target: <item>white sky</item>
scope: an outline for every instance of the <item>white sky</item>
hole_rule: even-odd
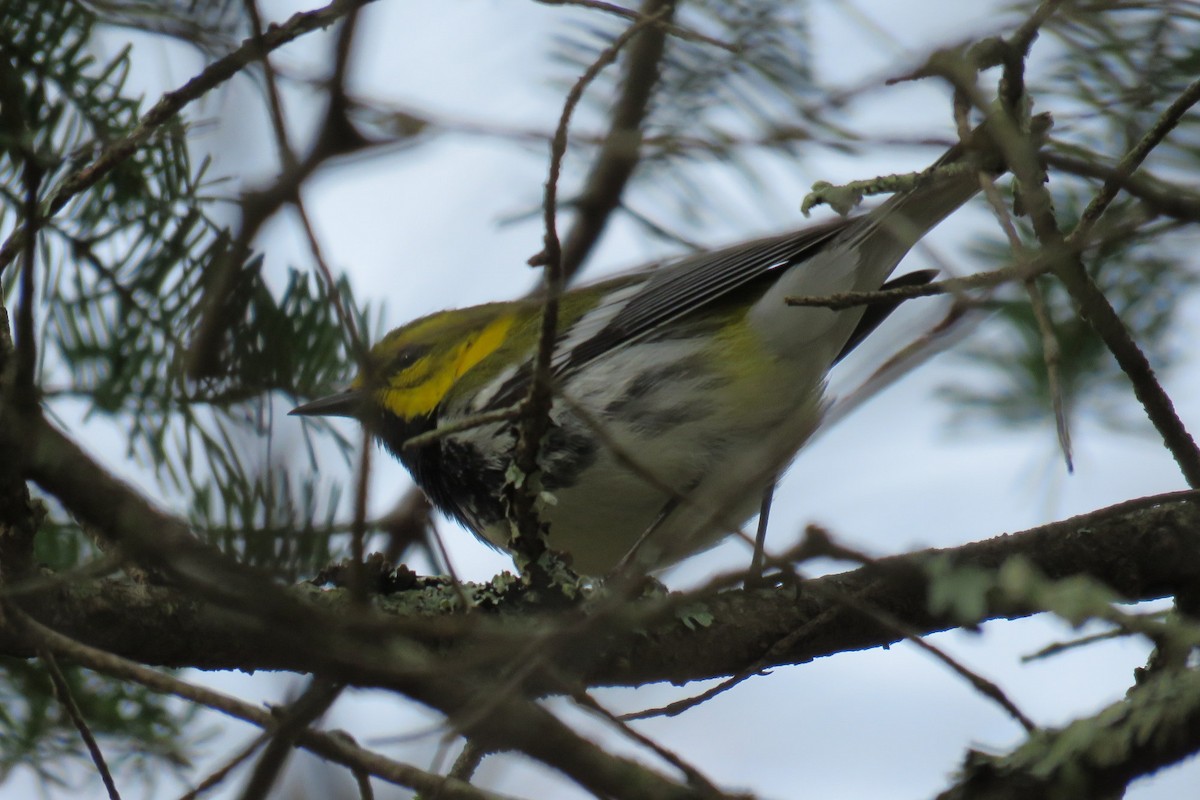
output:
[[[851,545],[881,556],[921,546],[952,546],[1151,493],[1186,488],[1170,458],[1154,439],[1112,434],[1085,418],[1075,421],[1076,475],[1066,477],[1050,431],[955,434],[947,430],[948,409],[931,394],[962,363],[943,356],[883,394],[805,450],[781,487],[772,517],[772,540],[784,547],[806,522],[818,521]],[[764,797],[922,798],[943,790],[967,747],[1005,750],[1020,740],[1020,732],[1004,713],[922,652],[904,644],[888,650],[842,655],[759,677],[681,718],[638,725],[724,787],[753,789]],[[499,225],[498,221],[539,204],[547,155],[477,137],[453,136],[413,151],[329,171],[308,184],[305,197],[329,261],[351,273],[357,295],[385,305],[389,327],[436,309],[518,296],[534,279],[524,260],[540,248],[540,222]],[[544,53],[562,10],[522,0],[463,0],[457,3],[383,0],[365,12],[354,78],[357,92],[466,119],[550,131],[561,103],[546,87]],[[987,624],[982,635],[950,632],[932,640],[999,684],[1034,721],[1052,726],[1120,699],[1149,650],[1138,643],[1107,643],[1024,667],[1018,658],[1074,633],[1050,620]],[[814,3],[818,72],[838,86],[905,71],[927,47],[992,27],[977,3],[859,0],[857,17],[846,3]],[[934,154],[908,149],[869,160],[819,155],[772,183],[770,197],[753,197],[735,183],[720,207],[730,221],[702,233],[713,244],[804,223],[797,206],[813,179],[843,180],[922,167]],[[242,80],[201,107],[217,125],[199,141],[219,155],[214,172],[267,179],[274,168],[274,144],[256,93]],[[951,135],[947,94],[935,86],[907,86],[872,92],[846,112],[858,130]],[[373,692],[352,692],[336,706],[328,724],[349,730],[361,743],[432,729],[432,717]],[[529,798],[585,796],[555,776],[511,757],[486,761],[480,784]],[[191,77],[201,60],[138,37],[136,54],[150,97]],[[270,275],[312,263],[293,219],[273,223],[260,240]],[[449,524],[444,531],[457,568],[468,578],[486,578],[509,563]],[[345,772],[307,763],[290,771],[286,796],[324,797],[354,791]],[[620,224],[592,260],[597,267],[625,267],[665,250]],[[256,701],[281,699],[291,682],[274,675],[196,674],[190,677]],[[1189,764],[1133,786],[1129,800],[1186,797],[1200,778],[1200,766]],[[653,706],[704,689],[704,685],[598,692],[598,697],[617,711]],[[692,559],[666,578],[678,586],[749,557],[742,545],[729,544]],[[403,470],[379,457],[372,506],[385,511],[409,483]],[[275,62],[286,69],[326,62],[331,37],[324,34],[285,49]],[[1182,368],[1169,384],[1185,422],[1200,429],[1200,391]],[[381,748],[394,757],[428,767],[437,747],[436,735]],[[251,731],[238,728],[214,742],[195,776],[247,741]],[[929,306],[910,309],[882,340],[898,340],[932,313]],[[938,234],[940,252],[951,253],[964,228],[956,217]],[[268,16],[279,21],[303,5],[272,1]],[[111,435],[98,426],[89,446],[100,452]],[[319,111],[300,102],[287,109],[294,120]],[[126,475],[136,475],[129,465],[107,461]],[[881,355],[867,346],[862,359],[878,361]],[[377,797],[389,797],[390,788],[376,782]],[[864,18],[886,34],[863,31]],[[984,220],[978,210],[961,218]]]

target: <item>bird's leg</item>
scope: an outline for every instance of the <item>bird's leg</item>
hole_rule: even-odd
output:
[[[612,572],[616,574],[623,573],[633,560],[640,549],[651,535],[660,528],[669,515],[675,510],[679,503],[678,498],[672,498],[665,504],[656,517],[622,558]]]
[[[758,586],[764,584],[763,575],[765,543],[770,511],[777,480],[777,476],[773,476],[764,490],[760,508],[753,555],[745,583],[747,587]]]

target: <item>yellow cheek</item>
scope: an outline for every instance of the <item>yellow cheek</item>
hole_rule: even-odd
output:
[[[458,379],[503,344],[514,320],[511,315],[496,320],[443,356],[432,356],[420,359],[408,369],[393,377],[388,388],[378,391],[375,397],[380,405],[392,414],[405,419],[429,415],[437,408]]]
[[[380,405],[392,414],[403,419],[409,419],[431,414],[451,387],[455,379],[450,370],[445,369],[434,371],[422,378],[417,376],[430,368],[424,359],[394,379],[392,385],[376,393],[376,397]]]

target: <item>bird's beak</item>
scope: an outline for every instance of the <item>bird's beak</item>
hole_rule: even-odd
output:
[[[365,397],[364,393],[358,389],[348,389],[339,393],[318,399],[292,409],[288,415],[305,416],[337,416],[355,418],[360,417]]]

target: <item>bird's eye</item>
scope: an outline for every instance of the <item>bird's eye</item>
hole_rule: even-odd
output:
[[[428,352],[428,348],[424,347],[411,346],[406,348],[395,355],[392,360],[389,371],[394,374],[405,370],[412,366],[418,360]]]

